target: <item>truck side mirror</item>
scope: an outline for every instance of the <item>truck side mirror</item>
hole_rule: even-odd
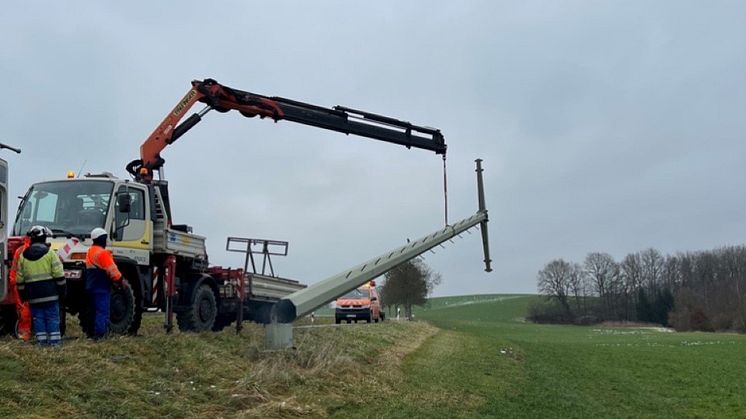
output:
[[[127,193],[119,194],[118,193],[117,198],[118,212],[125,213],[129,213],[131,209],[131,195]]]

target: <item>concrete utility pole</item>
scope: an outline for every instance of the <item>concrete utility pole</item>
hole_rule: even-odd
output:
[[[268,348],[275,349],[292,347],[292,322],[297,318],[302,316],[381,275],[395,267],[414,258],[448,240],[478,225],[482,231],[485,271],[491,272],[487,230],[488,216],[484,198],[484,192],[482,176],[481,159],[477,159],[477,168],[479,209],[476,214],[393,250],[287,296],[273,306],[271,317],[272,323],[266,325],[266,343]]]

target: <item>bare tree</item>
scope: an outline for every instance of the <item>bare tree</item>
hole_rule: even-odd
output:
[[[540,292],[556,299],[569,315],[571,312],[568,300],[568,296],[571,286],[572,267],[569,263],[561,259],[556,259],[547,264],[538,274],[538,287]]]
[[[643,286],[650,292],[654,291],[658,286],[662,279],[664,259],[661,253],[656,249],[650,248],[641,252],[640,256],[642,264],[642,278]]]
[[[585,314],[585,305],[586,275],[581,265],[577,263],[570,263],[569,282],[569,290],[574,297],[578,313],[581,313],[581,296],[583,301],[583,311]]]
[[[671,290],[672,290],[680,286],[682,281],[681,277],[680,266],[680,261],[677,256],[667,255],[664,262],[663,273],[663,286]]]
[[[595,290],[598,294],[607,311],[607,315],[612,315],[614,310],[614,303],[612,290],[619,276],[619,268],[612,256],[607,253],[594,252],[587,255],[584,262],[584,267]]]
[[[643,280],[642,263],[641,257],[639,253],[632,253],[625,256],[625,257],[620,264],[620,271],[624,286],[624,302],[625,318],[629,321],[631,312],[631,307],[636,304],[637,289],[640,288]]]

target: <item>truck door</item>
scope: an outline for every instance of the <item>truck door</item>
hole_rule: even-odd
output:
[[[8,290],[7,287],[8,275],[7,268],[5,264],[7,247],[7,226],[9,218],[8,209],[8,163],[4,160],[0,159],[0,258],[0,302],[5,298]]]
[[[112,236],[112,243],[116,254],[116,248],[133,249],[124,254],[135,259],[140,264],[149,264],[149,252],[152,248],[153,227],[151,219],[148,215],[150,211],[150,201],[146,199],[147,193],[142,185],[125,184],[119,187],[116,193],[113,228],[115,232]],[[129,195],[129,211],[124,211],[120,207],[122,195]]]

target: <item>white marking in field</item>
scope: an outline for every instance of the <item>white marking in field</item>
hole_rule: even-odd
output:
[[[719,345],[731,345],[737,343],[734,341],[698,341],[692,342],[686,341],[682,341],[677,344],[665,344],[657,342],[631,343],[599,343],[594,346],[607,347],[639,347],[643,346],[652,347],[666,347],[671,348],[675,347],[690,346]]]
[[[592,331],[597,333],[611,335],[625,335],[644,334],[648,334],[648,331],[663,333],[672,333],[676,331],[670,328],[662,327],[636,327],[634,328],[616,328],[592,329]]]
[[[647,332],[643,330],[639,329],[592,329],[592,331],[598,333],[606,335],[636,335],[647,334]]]
[[[675,332],[675,330],[671,328],[661,327],[650,327],[648,329],[663,333],[671,333]]]
[[[498,297],[486,299],[478,299],[466,301],[459,302],[450,304],[447,302],[444,303],[444,305],[433,308],[435,309],[446,308],[463,306],[468,305],[480,303],[493,302],[497,302],[517,298],[521,296],[501,296],[503,297]]]

